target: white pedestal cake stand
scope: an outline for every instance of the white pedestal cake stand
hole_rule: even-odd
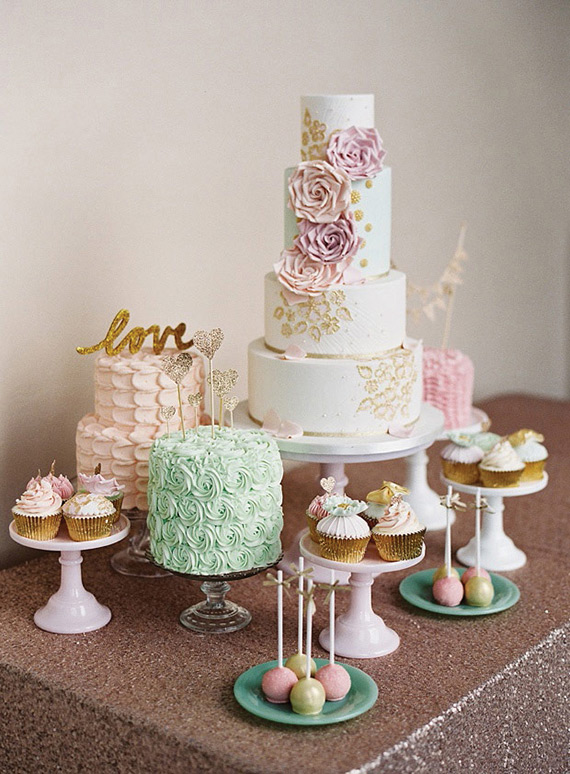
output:
[[[442,482],[446,485],[451,485],[455,490],[467,494],[475,495],[478,488],[487,501],[491,512],[485,510],[482,515],[481,534],[481,566],[490,571],[508,571],[520,568],[526,563],[526,556],[524,552],[516,547],[512,539],[505,534],[503,526],[504,498],[524,496],[538,492],[545,488],[548,483],[548,476],[545,472],[541,480],[524,482],[515,487],[495,488],[478,487],[474,485],[466,485],[441,477]],[[475,538],[472,538],[467,545],[459,549],[456,553],[458,560],[466,566],[474,566],[476,562],[476,553]]]
[[[88,541],[73,541],[69,536],[63,524],[58,534],[53,540],[43,541],[23,537],[17,533],[14,521],[9,526],[10,537],[16,542],[28,547],[41,550],[60,552],[61,576],[61,584],[59,590],[51,596],[46,605],[38,609],[34,616],[34,622],[40,628],[51,633],[68,634],[85,633],[101,628],[109,622],[112,616],[110,609],[98,602],[94,595],[83,587],[81,567],[83,559],[81,555],[83,551],[90,550],[113,544],[123,539],[129,532],[131,522],[122,514],[120,519],[114,526],[110,536]]]
[[[375,579],[382,574],[406,569],[418,564],[425,556],[425,545],[419,557],[409,560],[390,562],[380,559],[374,546],[370,546],[363,560],[358,563],[351,564],[329,560],[320,556],[319,549],[305,529],[300,542],[300,552],[313,566],[317,565],[328,571],[332,570],[349,572],[348,583],[351,589],[349,608],[347,612],[337,617],[335,624],[335,654],[349,658],[373,658],[386,655],[397,649],[400,643],[400,636],[387,626],[381,617],[374,613],[371,603],[371,590]],[[327,627],[320,633],[319,642],[324,649],[329,650],[330,643],[329,630]]]
[[[421,450],[407,457],[407,476],[406,485],[410,490],[411,494],[406,498],[428,531],[433,531],[445,529],[446,523],[446,514],[445,509],[441,507],[439,495],[428,486],[427,475],[428,455],[425,450]],[[472,410],[471,425],[454,430],[454,432],[474,433],[479,432],[490,423],[486,413],[474,406]],[[446,435],[442,433],[435,440],[446,440]],[[453,523],[455,517],[452,513],[451,518]]]
[[[336,482],[335,491],[342,493],[347,486],[348,480],[345,471],[345,464],[384,461],[405,457],[421,452],[432,444],[441,433],[444,425],[444,417],[441,411],[424,402],[419,418],[414,426],[412,435],[404,439],[386,434],[370,436],[326,437],[307,436],[291,439],[275,439],[283,459],[305,462],[315,462],[320,464],[320,478],[334,477]],[[291,574],[291,564],[296,563],[300,554],[299,543],[304,531],[300,531],[285,552],[279,567],[286,573]],[[245,429],[259,429],[259,425],[248,416],[247,401],[240,403],[235,413],[235,425]],[[320,566],[314,566],[313,577],[316,581],[328,582],[329,573]],[[341,570],[338,576],[341,582],[346,583],[349,575]]]

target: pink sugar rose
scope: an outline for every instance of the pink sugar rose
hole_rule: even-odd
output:
[[[343,170],[351,180],[370,178],[379,173],[383,167],[383,162],[386,152],[383,148],[380,136],[375,128],[358,128],[353,126],[348,129],[332,134],[327,149],[327,158],[333,167]]]
[[[293,305],[305,301],[307,296],[318,296],[333,286],[341,284],[350,284],[361,280],[360,272],[350,266],[352,259],[348,258],[336,263],[325,263],[321,261],[316,261],[305,255],[294,245],[292,249],[284,250],[281,254],[281,260],[273,266],[277,277],[284,287],[283,293],[289,305]]]
[[[362,240],[358,235],[352,213],[348,213],[348,216],[342,216],[332,223],[313,223],[307,220],[301,220],[298,224],[299,235],[296,241],[296,245],[303,254],[315,260],[327,263],[337,263],[345,259],[354,257],[359,249]]]
[[[351,186],[349,176],[341,169],[336,169],[324,161],[310,161],[300,163],[290,176],[288,186],[290,195],[288,205],[298,218],[305,219],[315,223],[330,223],[335,221],[343,214],[347,214],[351,199]]]

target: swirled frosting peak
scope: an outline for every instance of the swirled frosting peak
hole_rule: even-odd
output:
[[[106,479],[99,473],[92,475],[88,475],[79,473],[78,478],[82,490],[95,494],[110,496],[114,495],[123,490],[124,486],[120,484],[115,478]]]
[[[402,499],[402,495],[395,495],[391,500],[389,506],[385,509],[384,513],[378,520],[378,524],[374,527],[374,531],[385,534],[407,534],[420,531],[424,526],[420,523],[410,505]]]
[[[62,504],[62,500],[59,494],[55,492],[45,477],[40,480],[32,480],[25,491],[20,498],[16,500],[16,506],[19,511],[26,514],[41,515],[53,513],[58,511]]]
[[[492,449],[486,452],[481,462],[481,467],[491,470],[507,470],[512,471],[524,468],[524,464],[519,457],[508,440],[501,440]]]
[[[337,508],[340,513],[331,514],[317,523],[317,532],[322,534],[339,538],[346,538],[350,539],[358,538],[369,537],[371,533],[369,528],[365,521],[356,514]]]

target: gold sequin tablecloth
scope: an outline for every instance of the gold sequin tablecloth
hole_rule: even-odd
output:
[[[399,650],[384,658],[351,662],[367,671],[379,685],[379,699],[372,711],[347,723],[314,729],[280,726],[256,719],[236,705],[231,689],[236,676],[251,666],[274,657],[274,590],[262,586],[260,577],[233,583],[230,597],[250,608],[254,619],[247,629],[231,635],[203,637],[188,632],[178,622],[179,611],[202,598],[198,583],[175,577],[157,580],[125,578],[111,571],[108,560],[117,547],[85,553],[83,567],[84,584],[114,611],[109,626],[86,635],[52,635],[34,627],[32,614],[59,585],[58,555],[46,555],[0,573],[0,772],[78,772],[298,774],[461,772],[569,772],[568,590],[570,434],[570,404],[520,396],[504,396],[482,404],[499,434],[530,426],[544,433],[549,453],[550,487],[535,495],[506,502],[505,530],[528,555],[527,566],[505,575],[518,584],[522,598],[514,608],[497,615],[466,620],[434,615],[411,608],[397,594],[402,572],[382,577],[374,584],[373,604],[403,640]],[[284,480],[287,543],[303,523],[302,513],[317,489],[318,466],[308,464],[289,473]],[[404,461],[349,466],[349,493],[361,498],[385,478],[400,481],[404,478]],[[444,533],[427,534],[427,555],[420,569],[442,563]],[[473,532],[473,518],[459,515],[453,534],[454,548],[464,544]],[[286,608],[285,641],[288,652],[295,648],[295,611],[291,601]],[[430,483],[439,490],[438,444],[430,455]],[[325,608],[316,611],[316,632],[327,624]],[[339,613],[347,602],[338,595]]]

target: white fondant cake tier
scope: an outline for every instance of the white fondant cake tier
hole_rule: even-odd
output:
[[[276,562],[281,554],[280,532],[282,528],[281,491],[282,466],[277,444],[266,433],[255,430],[216,429],[213,438],[209,426],[187,433],[184,441],[179,432],[157,439],[152,446],[149,463],[149,512],[147,521],[150,533],[150,550],[156,562],[169,569],[187,574],[216,575],[264,567]]]
[[[275,410],[282,421],[290,421],[299,424],[307,435],[369,435],[385,433],[391,424],[408,425],[417,419],[421,410],[422,387],[421,373],[422,349],[421,342],[410,342],[410,349],[399,347],[372,358],[306,358],[299,360],[288,360],[266,348],[261,338],[249,345],[249,411],[252,418],[260,424],[271,409]]]
[[[147,510],[148,455],[153,440],[166,432],[167,426],[160,416],[160,408],[165,405],[178,406],[177,390],[173,383],[161,370],[161,357],[176,354],[176,349],[164,350],[163,355],[156,355],[148,348],[136,354],[122,352],[115,356],[100,355],[95,362],[95,412],[85,415],[78,424],[76,435],[76,460],[78,473],[91,474],[97,464],[101,464],[101,473],[106,477],[115,477],[124,487],[123,508]],[[204,391],[204,364],[200,355],[192,353],[193,365],[181,384],[184,395]],[[194,427],[195,410],[184,400],[183,406],[186,428]],[[171,430],[179,429],[179,421],[177,413],[170,422]]]
[[[270,348],[283,353],[291,343],[301,347],[308,355],[341,356],[371,356],[399,346],[404,342],[406,326],[406,279],[403,273],[392,270],[384,277],[361,284],[339,286],[298,304],[289,306],[282,295],[282,286],[273,272],[265,276],[265,343]]]
[[[391,168],[384,168],[379,174],[371,178],[351,181],[352,195],[349,209],[354,218],[358,235],[363,241],[352,264],[366,277],[375,277],[386,273],[390,270],[391,248]],[[292,247],[294,239],[298,233],[296,214],[288,207],[289,196],[288,181],[295,168],[291,167],[285,170],[284,243],[286,248]]]
[[[331,134],[336,131],[350,128],[352,126],[369,128],[374,126],[374,94],[358,94],[354,95],[309,95],[301,97],[301,160],[308,160],[325,158],[325,151]]]

